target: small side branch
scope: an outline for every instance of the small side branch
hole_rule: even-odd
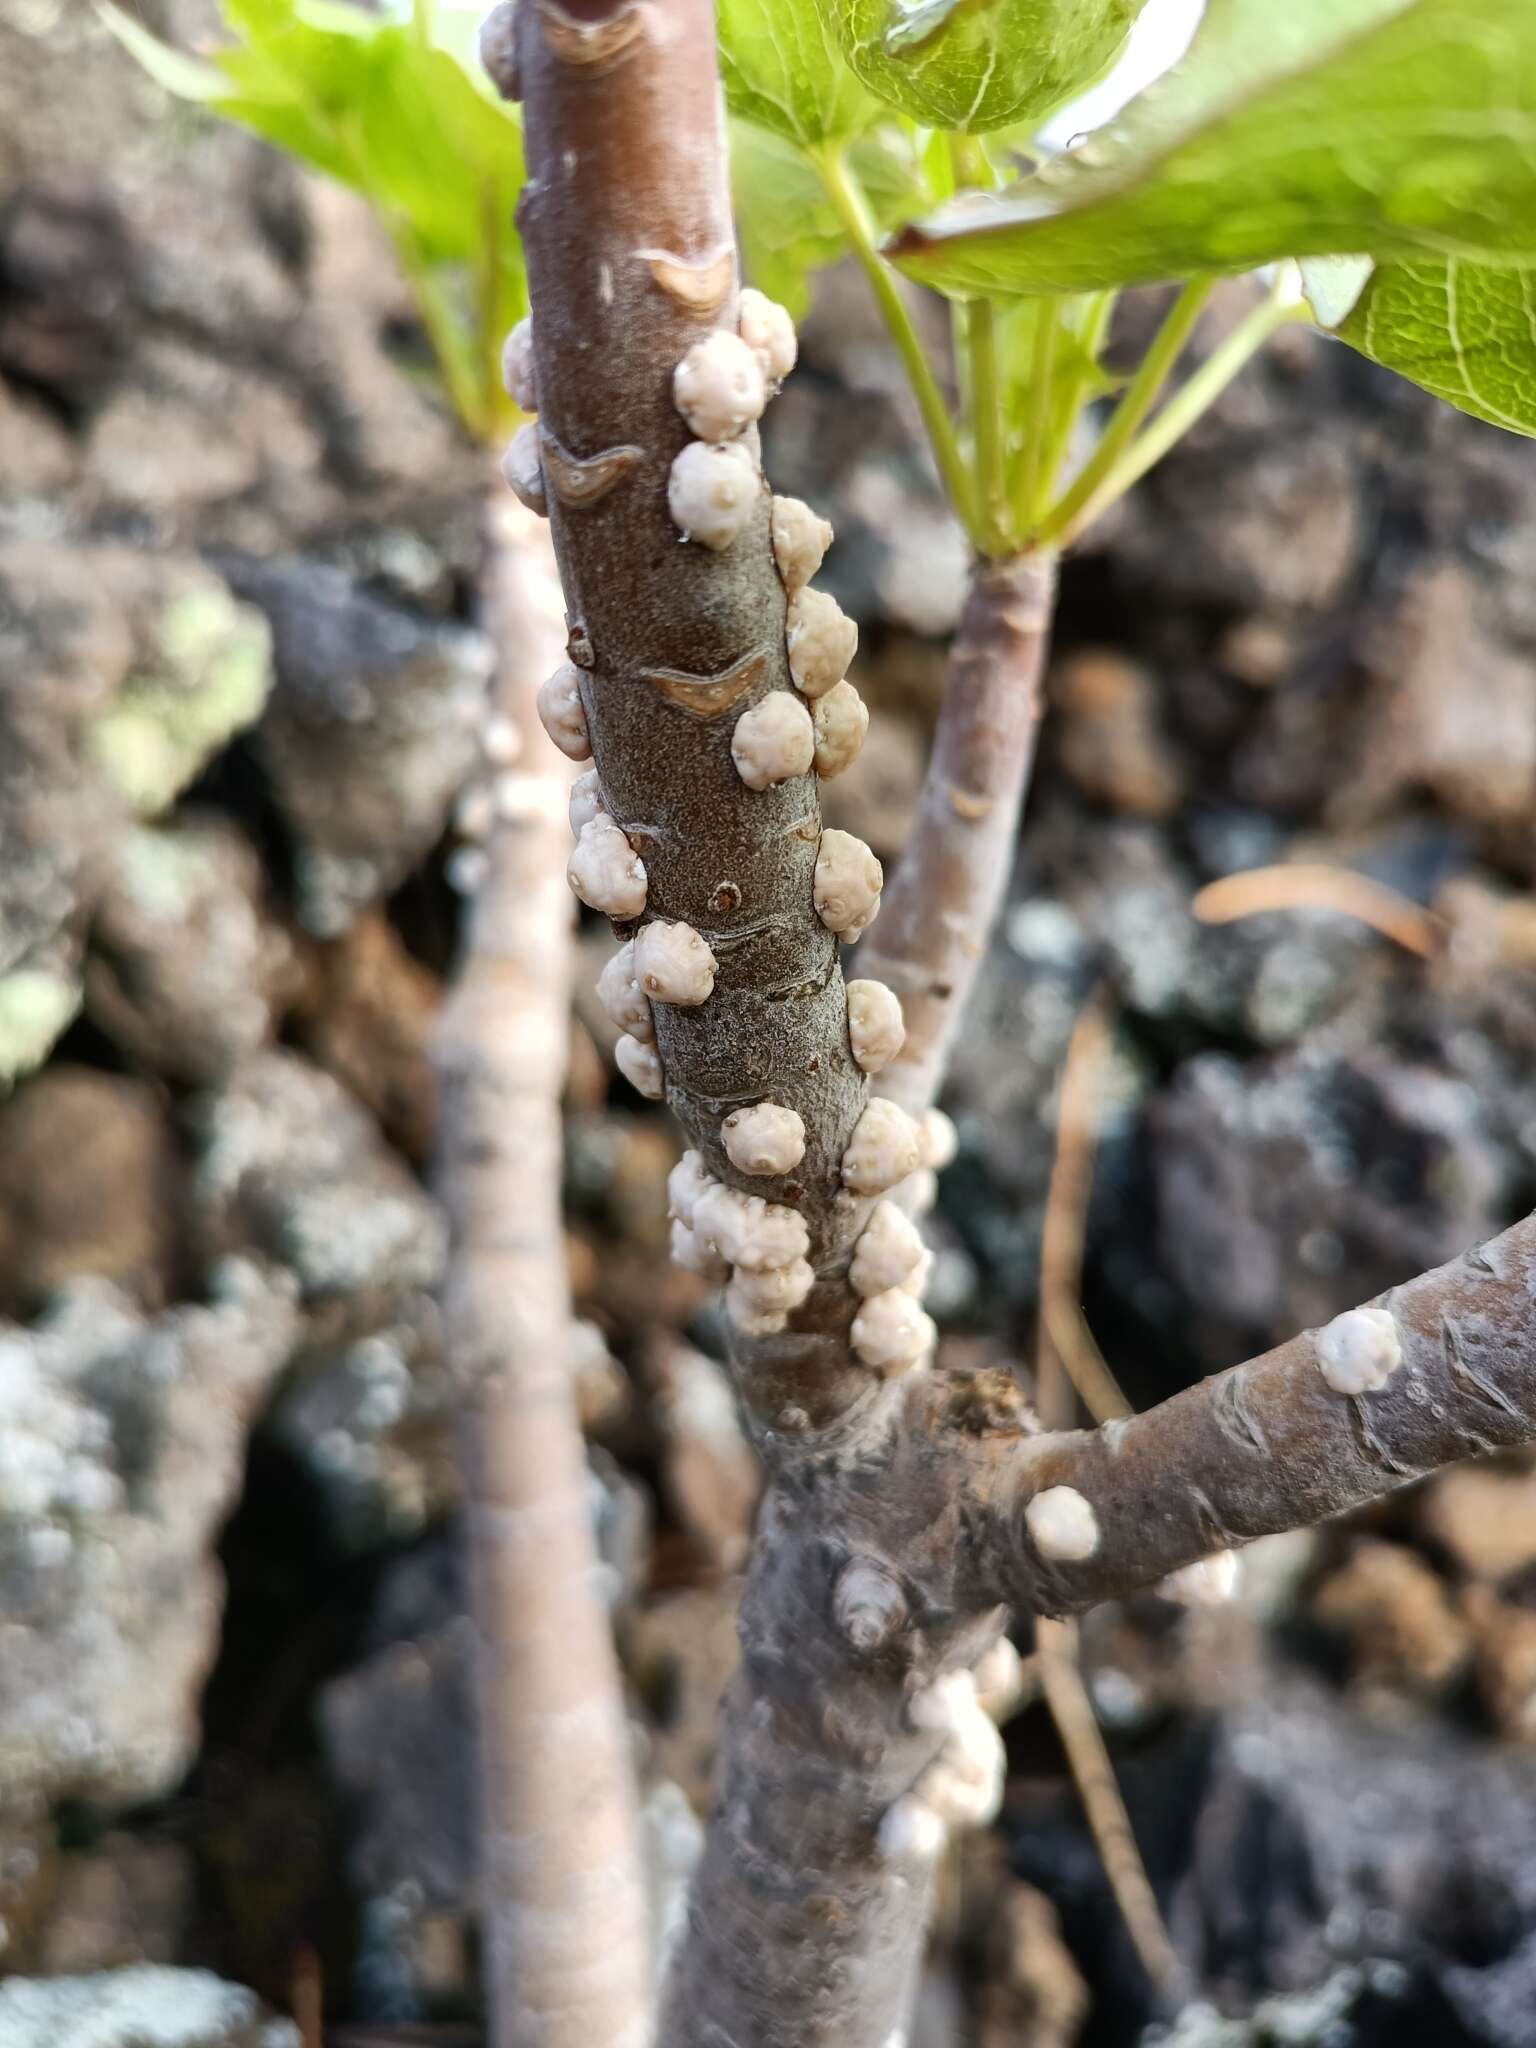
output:
[[[1039,1613],[1073,1614],[1146,1585],[1203,1556],[1343,1513],[1462,1458],[1536,1439],[1536,1217],[1529,1217],[1491,1242],[1261,1356],[1202,1382],[1146,1413],[1085,1432],[1018,1440],[971,1475],[972,1494],[982,1496],[981,1593]],[[1044,1556],[1024,1510],[1046,1489],[1070,1489],[1091,1513],[1092,1549],[1072,1559]]]
[[[951,1043],[1007,886],[1040,717],[1040,686],[1055,594],[1055,559],[1043,554],[977,565],[952,657],[950,675],[918,811],[897,875],[885,893],[880,920],[861,950],[858,972],[892,986],[902,1001],[907,1036],[902,1052],[880,1079],[878,1089],[914,1114],[932,1104],[947,1064]]]

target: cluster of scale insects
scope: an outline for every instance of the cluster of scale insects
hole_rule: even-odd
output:
[[[798,499],[773,496],[770,527],[774,559],[786,593],[786,653],[793,689],[773,689],[735,720],[730,754],[744,786],[757,793],[812,771],[831,778],[857,758],[869,713],[846,676],[858,634],[831,596],[811,586],[832,539],[832,527]],[[889,1378],[925,1364],[937,1335],[920,1302],[933,1259],[912,1219],[932,1202],[935,1173],[954,1152],[954,1128],[938,1110],[914,1121],[897,1103],[876,1096],[864,1108],[839,1165],[848,1196],[878,1199],[854,1248],[847,1279],[861,1302],[850,1333],[859,1360]],[[785,309],[750,288],[740,294],[737,332],[717,327],[688,351],[673,375],[673,402],[694,435],[671,464],[667,508],[684,541],[720,552],[746,529],[764,486],[748,434],[796,361],[795,329]],[[685,1268],[725,1287],[726,1308],[736,1328],[753,1337],[778,1333],[815,1284],[807,1226],[795,1208],[723,1184],[690,1149],[668,1177],[673,1257]],[[931,1858],[951,1824],[978,1825],[997,1812],[1004,1759],[993,1718],[1017,1681],[1017,1658],[1005,1636],[975,1669],[946,1672],[909,1703],[911,1724],[943,1737],[936,1759],[885,1815],[880,1842],[892,1858]],[[701,1006],[713,994],[717,962],[705,938],[687,923],[652,917],[609,960],[597,985],[602,1006],[620,1032],[615,1059],[628,1081],[653,1100],[666,1094],[651,1005]],[[595,768],[574,780],[568,810],[576,844],[567,875],[579,899],[616,920],[636,920],[647,912],[646,866],[607,808]],[[1389,1310],[1364,1308],[1340,1316],[1317,1336],[1317,1364],[1331,1391],[1356,1399],[1382,1389],[1402,1362],[1399,1330]],[[854,941],[876,918],[884,878],[878,858],[855,836],[829,828],[820,834],[812,894],[816,915],[839,939]],[[804,1122],[793,1109],[768,1099],[727,1114],[720,1142],[737,1174],[770,1182],[796,1171],[807,1149]],[[878,1564],[855,1558],[841,1576],[835,1600],[839,1630],[860,1654],[871,1654],[907,1621],[902,1594]],[[1080,1563],[1096,1553],[1102,1536],[1094,1506],[1073,1487],[1053,1486],[1033,1495],[1022,1516],[1029,1540],[1048,1564]],[[896,1058],[905,1040],[900,1002],[892,990],[873,979],[853,979],[846,987],[849,1047],[860,1070],[874,1076]],[[578,669],[565,664],[541,688],[538,711],[548,736],[570,760],[592,757]],[[1231,1597],[1238,1561],[1222,1550],[1162,1582],[1170,1596],[1199,1603]],[[538,428],[530,424],[516,436],[503,467],[516,496],[539,513],[547,511]],[[509,392],[525,412],[537,411],[529,322],[510,335],[504,360]]]
[[[744,787],[758,793],[805,774],[837,775],[856,758],[868,727],[868,711],[845,674],[857,647],[857,629],[829,594],[811,587],[833,535],[829,524],[798,499],[774,496],[770,524],[774,560],[786,593],[785,651],[793,688],[771,690],[735,720],[731,756]],[[745,437],[796,362],[796,336],[788,312],[753,289],[740,294],[737,332],[717,327],[688,350],[673,374],[673,401],[693,435],[672,463],[667,492],[670,516],[685,541],[717,552],[731,546],[751,520],[763,486],[758,461]],[[841,1185],[854,1197],[882,1196],[906,1182],[905,1204],[878,1202],[854,1250],[849,1280],[862,1301],[850,1334],[860,1361],[889,1376],[919,1364],[931,1353],[936,1333],[919,1300],[932,1259],[907,1211],[931,1195],[931,1176],[953,1149],[952,1127],[937,1111],[916,1122],[892,1101],[876,1098],[863,1111],[840,1162]],[[742,1332],[759,1337],[780,1331],[814,1285],[807,1225],[795,1209],[718,1182],[689,1151],[669,1179],[673,1255],[683,1267],[726,1285],[727,1313]],[[701,1006],[713,993],[717,962],[706,940],[687,923],[652,917],[610,960],[598,984],[599,999],[619,1031],[615,1061],[632,1086],[654,1100],[666,1093],[651,1005]],[[588,768],[571,787],[570,822],[577,841],[567,873],[580,900],[616,920],[640,919],[648,907],[645,863],[608,810],[596,771]],[[884,873],[874,853],[854,835],[828,828],[820,834],[813,881],[814,912],[839,939],[853,941],[871,925],[879,908]],[[731,1111],[721,1126],[722,1147],[739,1175],[770,1181],[794,1172],[806,1152],[805,1126],[795,1110],[770,1100]],[[847,984],[849,1048],[863,1073],[876,1074],[899,1053],[904,1037],[900,1003],[892,990],[870,979]],[[540,690],[539,713],[548,736],[573,761],[591,759],[579,670],[567,663]],[[534,510],[546,510],[539,432],[530,424],[515,438],[504,466],[513,491]],[[536,411],[530,327],[524,320],[508,339],[505,363],[509,391],[523,410]]]

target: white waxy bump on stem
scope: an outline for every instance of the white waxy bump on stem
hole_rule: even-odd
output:
[[[597,984],[597,995],[606,1015],[619,1030],[642,1042],[651,1042],[655,1036],[649,1002],[635,975],[633,941],[628,941],[605,964]]]
[[[856,1062],[864,1073],[873,1074],[882,1071],[899,1053],[905,1040],[905,1029],[900,1001],[893,990],[880,982],[869,979],[854,979],[847,984],[848,1023],[851,1048]]]
[[[929,1213],[935,1207],[938,1191],[937,1174],[930,1168],[922,1167],[908,1179],[901,1191],[902,1205],[910,1215],[919,1216]]]
[[[737,721],[731,741],[732,757],[743,782],[757,792],[808,772],[813,764],[815,740],[812,718],[803,702],[786,690],[771,691]]]
[[[755,356],[767,384],[775,388],[791,373],[797,360],[798,346],[794,323],[787,310],[755,288],[746,287],[739,296],[738,329],[740,336]]]
[[[785,590],[791,598],[795,597],[819,570],[833,539],[832,525],[798,498],[774,495],[771,511],[771,536],[776,565]]]
[[[867,929],[877,913],[884,879],[881,863],[866,844],[853,835],[831,827],[821,833],[814,875],[813,903],[822,924],[840,937],[855,937]]]
[[[1098,1521],[1092,1506],[1080,1492],[1070,1486],[1055,1486],[1036,1494],[1025,1508],[1024,1520],[1030,1537],[1042,1558],[1052,1562],[1081,1562],[1092,1556],[1098,1548],[1100,1537]]]
[[[867,1298],[862,1304],[850,1327],[853,1349],[862,1362],[891,1377],[920,1363],[936,1343],[936,1330],[932,1320],[909,1293],[898,1287]]]
[[[568,816],[573,836],[578,837],[586,825],[598,817],[609,815],[596,769],[588,769],[574,779],[571,786],[568,804]]]
[[[858,627],[846,616],[830,594],[806,587],[790,599],[786,618],[786,644],[790,669],[797,688],[812,700],[825,694],[844,678],[858,645]]]
[[[668,513],[684,538],[718,552],[728,547],[748,525],[764,485],[752,452],[742,444],[692,441],[682,449],[671,465],[668,484]]]
[[[919,1779],[913,1794],[951,1826],[978,1827],[994,1819],[1000,1807],[1005,1777],[1005,1754],[1000,1733],[980,1704],[975,1677],[969,1670],[946,1674],[912,1703],[911,1718],[916,1726],[943,1734],[944,1742],[939,1755]]]
[[[1021,1703],[1025,1687],[1024,1665],[1018,1650],[1007,1635],[1001,1635],[972,1668],[978,1705],[995,1723],[999,1723]]]
[[[717,964],[714,954],[698,932],[685,922],[660,920],[647,924],[635,937],[634,973],[647,996],[653,1001],[688,1008],[701,1006],[713,992]]]
[[[685,1152],[669,1174],[667,1184],[670,1216],[692,1228],[695,1223],[696,1202],[708,1191],[720,1185],[705,1169],[701,1155],[694,1149]]]
[[[843,1185],[859,1196],[884,1194],[917,1169],[920,1163],[917,1128],[903,1108],[886,1098],[871,1098],[854,1128],[840,1163]]]
[[[876,1206],[856,1244],[849,1270],[849,1283],[861,1297],[870,1297],[903,1285],[921,1262],[924,1246],[915,1224],[893,1203],[884,1200]]]
[[[563,755],[575,762],[591,759],[592,751],[586,717],[580,694],[580,672],[571,664],[565,663],[546,679],[538,692],[537,703],[538,716],[546,734]]]
[[[898,1285],[919,1302],[925,1293],[935,1260],[935,1256],[931,1248],[924,1246],[917,1262],[912,1269]]]
[[[1235,1551],[1221,1550],[1168,1574],[1154,1589],[1166,1598],[1188,1607],[1217,1607],[1228,1603],[1235,1597],[1241,1578],[1241,1559]]]
[[[845,679],[815,701],[813,719],[815,739],[814,762],[817,773],[824,779],[832,779],[851,765],[861,750],[869,723],[869,713],[858,693]]]
[[[805,1126],[800,1116],[792,1109],[768,1101],[734,1111],[723,1120],[720,1134],[728,1157],[739,1172],[749,1175],[783,1175],[799,1165],[805,1153]]]
[[[802,1256],[785,1265],[758,1270],[740,1268],[734,1273],[726,1294],[727,1313],[749,1335],[771,1334],[784,1327],[788,1314],[805,1300],[814,1282],[814,1271]]]
[[[919,1140],[923,1165],[937,1172],[942,1170],[952,1162],[958,1152],[958,1134],[951,1118],[941,1110],[932,1108],[926,1111],[919,1124]]]
[[[744,1194],[721,1183],[714,1183],[694,1202],[694,1231],[714,1245],[732,1265],[756,1271],[789,1266],[809,1253],[809,1233],[804,1220],[795,1210]]]
[[[568,879],[578,898],[592,908],[618,919],[638,917],[646,906],[647,883],[645,867],[618,826],[605,814],[590,821],[582,830],[567,868]]]
[[[884,1814],[878,1832],[879,1848],[889,1862],[931,1863],[943,1849],[947,1837],[943,1819],[916,1793],[909,1793],[898,1799]]]
[[[788,1320],[786,1311],[755,1306],[740,1289],[737,1280],[733,1279],[725,1291],[725,1305],[728,1317],[735,1328],[745,1335],[758,1337],[778,1334],[784,1330]]]
[[[660,1059],[654,1046],[643,1042],[626,1033],[618,1039],[615,1048],[615,1060],[621,1073],[641,1095],[653,1100],[662,1100],[665,1093],[664,1075]]]
[[[547,496],[537,427],[529,422],[519,429],[506,450],[502,463],[503,475],[514,494],[525,507],[539,516],[548,517]]]
[[[767,398],[766,380],[755,353],[739,336],[717,328],[689,350],[674,372],[673,393],[675,406],[695,435],[704,442],[725,442],[738,437],[762,415]]]
[[[682,1269],[693,1273],[715,1285],[723,1284],[729,1278],[729,1268],[718,1252],[698,1236],[689,1225],[679,1219],[673,1221],[671,1229],[671,1251],[674,1262]]]
[[[1337,1393],[1352,1397],[1382,1390],[1402,1362],[1401,1338],[1395,1320],[1387,1310],[1367,1307],[1350,1310],[1336,1316],[1316,1337],[1317,1362],[1326,1382]]]
[[[521,411],[534,415],[538,410],[534,373],[531,318],[524,316],[511,330],[504,345],[502,360],[503,387]]]

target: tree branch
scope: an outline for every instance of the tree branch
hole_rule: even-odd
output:
[[[652,1014],[667,1098],[712,1177],[751,1196],[765,1192],[726,1155],[720,1126],[731,1110],[769,1100],[798,1114],[805,1130],[804,1160],[771,1194],[805,1218],[818,1283],[781,1335],[733,1339],[734,1360],[758,1413],[802,1427],[833,1419],[870,1390],[871,1373],[851,1359],[847,1335],[857,1304],[841,1275],[869,1205],[842,1194],[838,1168],[868,1093],[851,1053],[837,941],[812,904],[821,825],[814,774],[750,789],[732,759],[736,722],[775,693],[795,704],[785,647],[786,597],[770,541],[770,495],[761,489],[740,535],[719,551],[682,537],[667,508],[671,464],[692,438],[673,396],[673,372],[695,343],[736,316],[734,252],[710,0],[629,0],[568,14],[555,0],[534,0],[514,17],[529,174],[519,214],[530,275],[541,450],[581,697],[605,806],[645,863],[645,920],[677,920],[700,934],[717,963],[712,994],[692,1008],[658,1000]],[[587,489],[605,455],[612,482]],[[751,428],[734,444],[758,456]]]
[[[1384,1294],[1326,1326],[1190,1388],[1153,1409],[1092,1431],[1024,1439],[1004,1448],[995,1467],[973,1463],[970,1483],[984,1518],[977,1597],[1005,1599],[1025,1612],[1072,1614],[1156,1580],[1211,1552],[1336,1516],[1456,1461],[1536,1439],[1536,1217],[1529,1217],[1486,1245]],[[1023,1514],[1032,1497],[1055,1487],[1071,1488],[1089,1504],[1099,1534],[1092,1554],[1077,1563],[1044,1558]],[[1345,1385],[1351,1372],[1385,1371],[1396,1348],[1401,1358],[1378,1390],[1335,1392],[1320,1361]]]
[[[895,879],[886,891],[878,923],[859,951],[858,971],[893,987],[901,999],[907,1035],[902,1051],[876,1086],[915,1115],[931,1105],[942,1081],[956,1028],[987,945],[1009,877],[1040,717],[1040,688],[1055,591],[1055,558],[1037,553],[1002,562],[977,562],[955,645],[919,807]]]
[[[558,590],[542,524],[509,500],[493,505],[483,620],[500,655],[496,706],[521,743],[500,785],[487,874],[470,908],[464,958],[441,1021],[436,1051],[443,1093],[436,1185],[450,1217],[452,1248],[445,1300],[449,1355],[459,1389],[459,1442],[477,1655],[480,1808],[489,1990],[497,2048],[635,2048],[648,2037],[649,1957],[628,1722],[607,1616],[593,1589],[600,1565],[591,1520],[589,1473],[573,1395],[562,1217],[560,1100],[568,1050],[572,907],[564,877],[568,768],[540,730],[533,702],[560,639]]]

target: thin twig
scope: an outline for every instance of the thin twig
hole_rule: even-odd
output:
[[[1431,958],[1442,949],[1448,930],[1445,920],[1388,886],[1355,871],[1326,864],[1300,863],[1264,866],[1227,876],[1201,889],[1192,901],[1193,914],[1203,922],[1220,925],[1265,912],[1323,909],[1355,918],[1420,957]]]
[[[1132,1412],[1089,1332],[1081,1307],[1082,1259],[1097,1137],[1097,1111],[1110,1032],[1109,993],[1101,984],[1084,1003],[1070,1040],[1060,1082],[1056,1146],[1042,1237],[1037,1392],[1042,1423],[1050,1429],[1071,1423],[1054,1368],[1064,1365],[1079,1396],[1100,1423]],[[1182,1971],[1151,1888],[1080,1669],[1077,1625],[1040,1618],[1036,1623],[1039,1669],[1046,1702],[1061,1739],[1111,1890],[1143,1965],[1160,1989],[1172,1990]]]
[[[1092,502],[1152,409],[1193,332],[1213,288],[1213,279],[1197,278],[1185,286],[1174,301],[1109,420],[1091,458],[1041,524],[1042,536],[1048,538],[1075,529],[1076,515]]]
[[[1152,421],[1106,471],[1091,494],[1072,517],[1061,511],[1046,521],[1043,531],[1065,548],[1119,500],[1185,436],[1280,327],[1308,317],[1286,268],[1265,300],[1253,310],[1169,400]]]
[[[867,201],[842,152],[827,150],[816,153],[814,161],[829,198],[846,231],[854,254],[863,269],[899,354],[921,414],[939,473],[953,506],[975,540],[980,541],[976,490],[959,450],[953,422],[893,270],[879,253],[875,228]]]
[[[1101,986],[1086,1001],[1071,1035],[1059,1085],[1056,1148],[1048,1190],[1041,1243],[1038,1341],[1041,1355],[1059,1361],[1093,1418],[1100,1423],[1133,1412],[1088,1329],[1081,1303],[1084,1242],[1097,1139],[1097,1109],[1110,1033],[1108,991]],[[1042,1421],[1049,1427],[1067,1426],[1070,1415],[1046,1413],[1042,1394]]]
[[[1138,1848],[1128,1814],[1079,1667],[1078,1629],[1075,1621],[1055,1621],[1041,1617],[1036,1624],[1040,1676],[1046,1701],[1057,1729],[1115,1900],[1140,1960],[1156,1986],[1171,1997],[1178,1995],[1185,1973],[1167,1931]]]

